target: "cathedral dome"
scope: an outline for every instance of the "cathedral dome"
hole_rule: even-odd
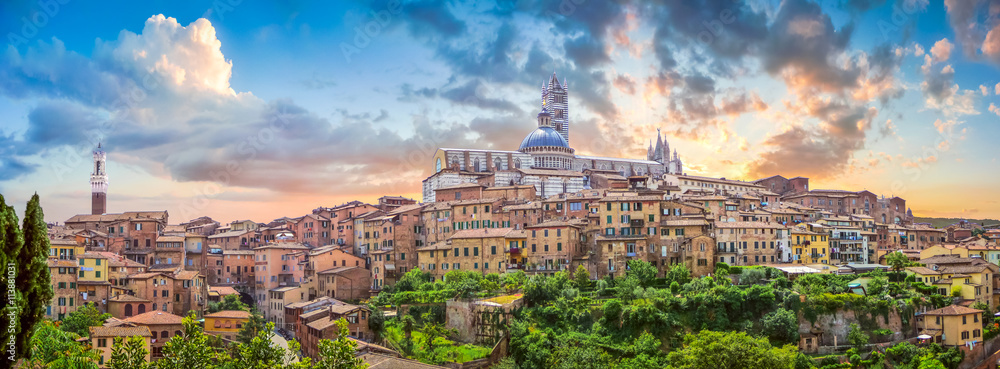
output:
[[[523,152],[527,149],[538,147],[560,147],[568,149],[570,148],[567,142],[560,133],[550,126],[540,126],[525,137],[518,150]]]

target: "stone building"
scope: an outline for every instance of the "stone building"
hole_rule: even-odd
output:
[[[533,186],[539,196],[545,197],[562,193],[574,193],[591,186],[590,179],[583,171],[598,170],[612,172],[624,177],[635,176],[647,176],[658,177],[666,173],[683,173],[683,166],[676,149],[671,157],[668,143],[658,134],[655,148],[651,142],[645,159],[614,158],[578,155],[570,145],[570,121],[568,115],[567,89],[554,75],[542,91],[542,106],[537,117],[537,127],[524,138],[516,151],[440,148],[433,156],[433,174],[423,181],[423,202],[437,202],[436,190],[465,183],[476,183],[489,187],[523,185]]]

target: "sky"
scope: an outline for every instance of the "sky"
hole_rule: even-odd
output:
[[[809,177],[813,189],[869,190],[877,194],[904,197],[916,216],[1000,218],[1000,175],[996,137],[1000,137],[1000,2],[993,0],[688,0],[604,2],[595,0],[306,2],[196,1],[105,1],[44,0],[0,3],[0,30],[7,44],[0,55],[0,193],[21,212],[32,193],[40,194],[47,221],[58,222],[89,211],[92,152],[99,142],[108,154],[108,211],[168,210],[173,224],[208,215],[222,222],[248,218],[263,222],[353,200],[372,201],[385,194],[420,198],[421,181],[433,172],[432,156],[437,147],[513,150],[536,125],[541,86],[554,72],[569,88],[571,143],[578,154],[642,159],[658,129],[683,160],[687,174],[750,180],[776,175]]]

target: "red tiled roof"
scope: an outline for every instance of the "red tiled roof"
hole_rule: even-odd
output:
[[[924,313],[924,315],[952,316],[955,315],[976,314],[980,314],[984,311],[957,305],[951,305],[940,309],[934,310]]]
[[[210,314],[203,315],[206,318],[222,318],[245,319],[249,319],[251,314],[247,311],[235,310],[225,310]]]
[[[151,311],[124,319],[125,322],[147,325],[159,325],[174,324],[181,325],[183,318],[179,316],[166,312],[155,310],[157,311]]]
[[[148,327],[144,326],[131,327],[129,326],[94,326],[89,328],[89,335],[91,338],[98,337],[127,337],[132,336],[151,337],[151,333]]]

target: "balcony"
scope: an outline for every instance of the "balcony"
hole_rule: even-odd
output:
[[[516,247],[510,247],[506,252],[510,254],[519,254],[521,253],[521,249]]]
[[[509,263],[507,265],[507,269],[518,270],[522,270],[524,269],[524,265],[523,264]]]
[[[857,242],[864,241],[866,237],[860,236],[831,236],[830,239],[833,240],[844,242]]]
[[[736,253],[736,251],[735,247],[727,248],[729,249],[722,247],[724,248],[719,248],[718,247],[717,252],[722,253]]]
[[[639,228],[643,227],[645,223],[643,219],[631,219],[629,223],[631,228]]]

